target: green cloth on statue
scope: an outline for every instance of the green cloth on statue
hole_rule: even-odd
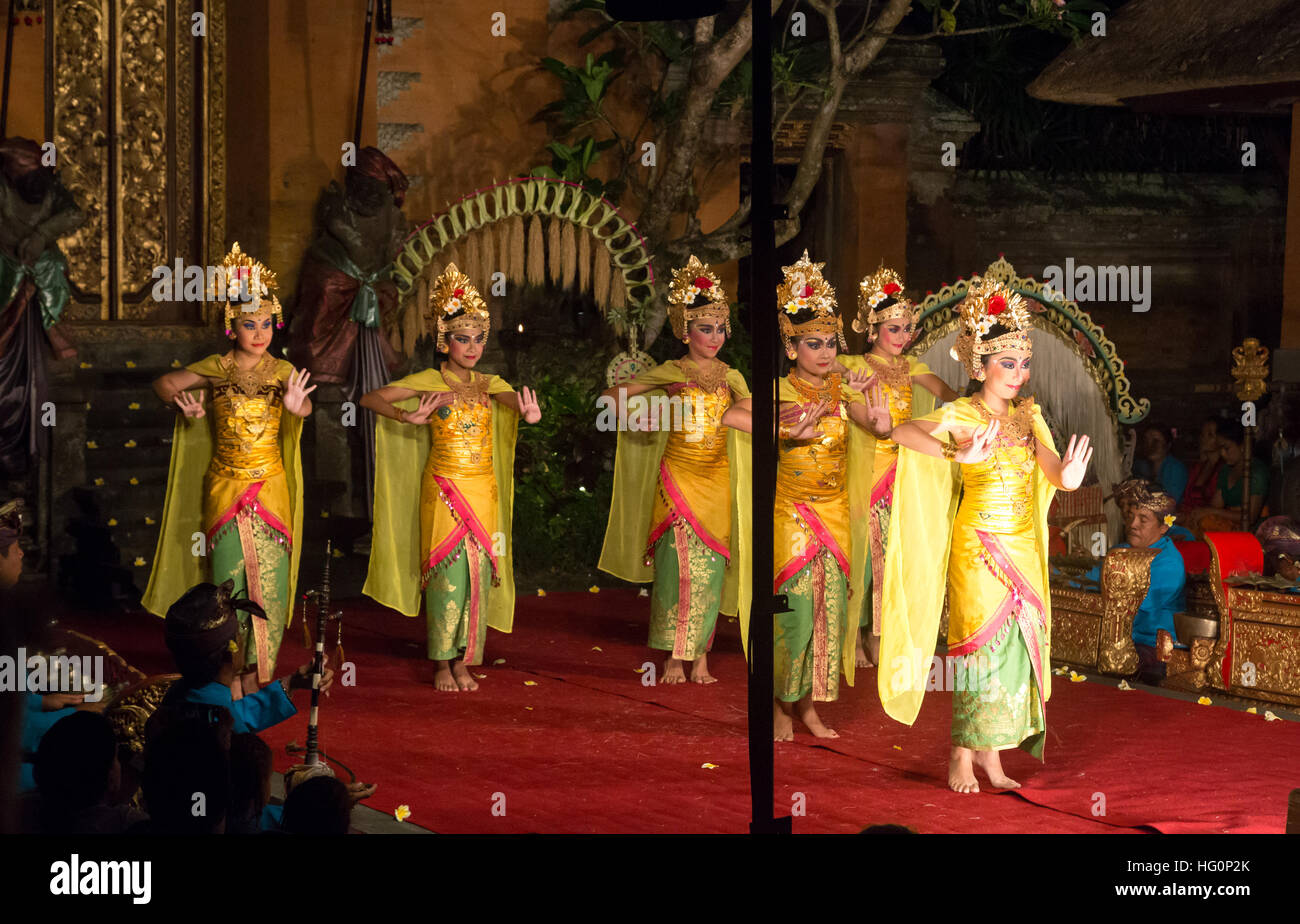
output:
[[[40,255],[32,266],[26,266],[0,250],[0,305],[7,305],[13,300],[26,276],[31,276],[36,287],[41,306],[42,322],[46,330],[58,322],[70,296],[66,260],[57,246],[50,246]]]

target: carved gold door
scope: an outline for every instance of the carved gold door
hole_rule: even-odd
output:
[[[219,262],[225,234],[225,0],[47,0],[47,137],[55,142],[61,178],[88,217],[78,232],[62,241],[74,293],[65,317],[75,321],[149,321],[153,323],[195,323],[205,320],[203,303],[155,298],[158,266],[174,274],[178,258],[186,266]]]

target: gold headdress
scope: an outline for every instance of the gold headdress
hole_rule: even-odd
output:
[[[690,322],[708,319],[723,324],[727,333],[730,337],[730,307],[720,281],[709,265],[701,262],[692,254],[686,265],[673,271],[668,297],[668,315],[675,336],[684,342],[688,340],[688,331]],[[702,304],[697,304],[700,298],[706,299]]]
[[[982,382],[985,377],[981,356],[1012,350],[1033,351],[1030,333],[1031,323],[1029,309],[1023,298],[1002,283],[992,278],[973,277],[961,306],[959,334],[950,355],[965,365],[971,378]],[[984,339],[996,323],[1011,331],[988,340]]]
[[[858,315],[852,323],[853,329],[859,333],[867,333],[870,341],[876,337],[876,325],[895,319],[904,319],[914,324],[919,314],[913,303],[903,295],[903,285],[901,277],[894,271],[882,266],[877,272],[863,279],[859,284]]]
[[[219,292],[209,287],[208,296],[226,302],[224,316],[226,337],[234,337],[232,322],[236,317],[260,318],[274,315],[277,329],[283,328],[282,309],[274,293],[276,274],[241,250],[236,241],[220,265],[220,273],[214,282],[224,286],[224,290]]]
[[[784,278],[777,290],[778,316],[782,339],[788,355],[794,353],[792,338],[819,335],[837,337],[841,349],[846,349],[842,321],[837,314],[834,288],[820,274],[825,262],[812,264],[806,249],[800,260],[791,266],[782,267]],[[793,318],[810,311],[815,315],[811,318],[798,323]]]
[[[486,337],[490,330],[491,322],[490,314],[480,294],[467,277],[453,263],[449,263],[444,271],[435,281],[429,296],[429,313],[426,318],[436,323],[436,348],[438,352],[447,352],[447,335],[455,331],[471,329],[482,330]]]

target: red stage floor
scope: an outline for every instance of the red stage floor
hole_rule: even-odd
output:
[[[749,822],[745,673],[735,622],[721,625],[710,666],[719,684],[644,687],[638,667],[663,658],[643,647],[649,601],[628,590],[519,597],[514,634],[489,633],[479,692],[438,694],[424,652],[423,620],[410,620],[367,601],[345,601],[345,650],[356,667],[356,687],[337,686],[322,706],[321,746],[380,789],[366,804],[383,812],[408,804],[411,822],[445,833],[745,833]],[[793,820],[796,833],[854,832],[871,823],[900,823],[924,833],[1282,832],[1300,734],[1296,724],[1058,677],[1049,710],[1045,765],[1017,751],[1004,755],[1007,771],[1025,785],[1019,793],[959,795],[945,789],[949,706],[943,694],[932,694],[912,729],[883,717],[869,672],[837,702],[819,710],[843,737],[823,743],[803,734],[776,748],[777,814],[803,807]],[[144,615],[75,622],[148,672],[169,669],[159,619]],[[306,711],[264,734],[282,770],[293,762],[283,745],[305,737]],[[279,674],[309,659],[296,623],[282,650]]]

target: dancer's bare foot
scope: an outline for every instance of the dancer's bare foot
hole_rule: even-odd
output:
[[[663,673],[659,683],[664,684],[678,684],[685,683],[686,679],[681,660],[670,657],[665,662]]]
[[[707,653],[701,653],[692,664],[692,668],[690,676],[690,682],[700,684],[710,684],[718,681],[710,674],[708,670],[707,659]]]
[[[774,699],[774,714],[773,719],[774,741],[793,741],[793,725],[790,713],[791,704]]]
[[[865,631],[861,628],[859,628],[856,641],[855,664],[856,668],[865,668],[870,667],[874,664],[869,658],[863,642]]]
[[[839,734],[824,724],[816,712],[810,694],[797,702],[794,707],[795,714],[814,736],[820,738],[838,738]]]
[[[443,692],[458,692],[460,688],[453,674],[450,662],[445,660],[435,660],[435,670],[434,681],[436,689]]]
[[[988,751],[973,751],[973,758],[974,764],[982,769],[989,778],[990,784],[994,789],[1019,789],[1021,784],[1005,774],[1001,765],[999,752],[995,750]]]
[[[873,666],[880,664],[880,636],[873,633],[868,629],[866,632],[867,652],[868,657]]]
[[[474,691],[478,689],[478,685],[469,672],[463,661],[464,660],[456,660],[452,666],[452,672],[455,682],[460,690],[465,691]]]
[[[979,787],[974,773],[972,759],[973,751],[967,747],[953,746],[950,750],[948,786],[954,791],[961,793],[979,793]]]

